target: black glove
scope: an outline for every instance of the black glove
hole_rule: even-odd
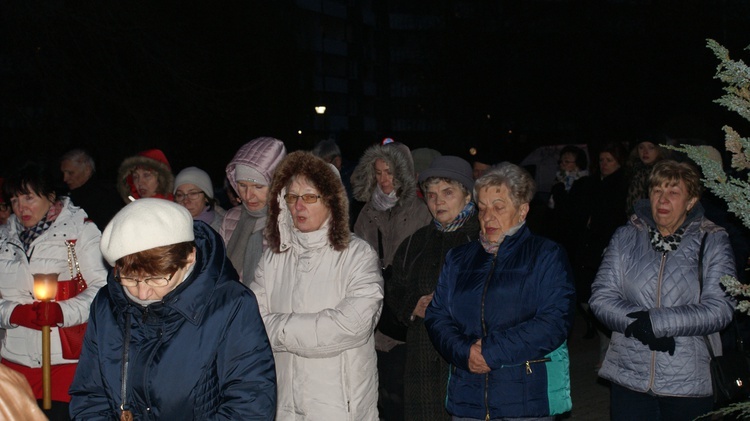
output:
[[[648,311],[638,311],[627,314],[627,317],[635,318],[636,320],[626,327],[624,333],[626,337],[634,337],[640,341],[645,345],[648,345],[656,339],[653,330]]]
[[[663,337],[661,338],[657,338],[648,344],[650,350],[655,351],[664,352],[668,352],[670,356],[673,356],[675,351],[675,342],[674,338],[670,337]]]

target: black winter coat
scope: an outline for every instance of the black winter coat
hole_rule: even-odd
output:
[[[404,396],[405,420],[449,420],[450,416],[445,409],[445,394],[448,376],[448,364],[433,347],[421,318],[416,317],[411,321],[411,315],[420,297],[434,292],[446,255],[450,249],[478,239],[480,227],[476,214],[461,227],[453,232],[439,232],[433,222],[418,230],[401,244],[394,258],[391,282],[385,285],[388,289],[386,297],[401,323],[408,327],[406,339],[407,347],[407,357],[404,381]]]

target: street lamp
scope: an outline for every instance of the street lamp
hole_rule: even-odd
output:
[[[324,105],[318,105],[314,107],[316,113],[320,115],[326,114],[325,113],[326,109],[326,106]]]

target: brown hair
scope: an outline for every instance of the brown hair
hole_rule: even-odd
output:
[[[121,271],[131,275],[164,275],[171,274],[183,267],[188,263],[187,258],[195,247],[195,243],[191,241],[164,246],[157,247],[145,250],[122,257],[116,261],[116,267]]]
[[[677,162],[673,160],[663,160],[656,163],[650,175],[649,182],[649,192],[655,187],[668,183],[670,186],[678,184],[681,179],[685,184],[689,198],[700,198],[702,190],[702,186],[699,173],[692,165],[685,162]]]

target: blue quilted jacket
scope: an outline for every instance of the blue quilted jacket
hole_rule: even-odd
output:
[[[732,319],[734,303],[723,291],[719,281],[722,276],[735,274],[734,259],[726,231],[703,217],[703,208],[698,205],[690,212],[683,226],[686,230],[676,250],[667,253],[657,252],[651,245],[648,227],[655,227],[648,200],[641,200],[636,205],[636,212],[627,224],[616,231],[607,249],[592,288],[591,307],[598,319],[613,331],[609,348],[599,376],[635,391],[645,392],[649,390],[658,395],[689,397],[699,397],[713,395],[708,352],[703,336],[710,335],[715,353],[721,354],[721,347],[718,334]],[[656,337],[674,337],[676,344],[674,357],[665,352],[653,352],[634,337],[626,338],[622,333],[632,321],[626,314],[648,309]],[[703,289],[701,294],[698,277],[698,260],[701,238],[707,232],[703,262]]]
[[[127,399],[136,420],[273,420],[276,410],[276,393],[274,360],[255,297],[252,292],[239,282],[236,272],[226,258],[221,238],[203,222],[195,222],[194,226],[197,248],[197,258],[192,274],[160,302],[143,307],[130,301],[110,273],[107,284],[94,299],[79,366],[71,389],[70,413],[77,420],[119,420],[121,399],[121,376],[125,320],[128,313],[131,326]]]
[[[571,409],[568,351],[566,342],[572,323],[575,292],[568,260],[561,246],[551,241],[534,235],[524,225],[518,232],[503,239],[496,256],[486,252],[478,240],[448,251],[432,302],[426,312],[425,324],[432,342],[440,354],[451,364],[446,403],[447,411],[455,416],[480,419],[538,417],[562,413]],[[473,374],[467,369],[470,345],[482,338],[482,354],[491,370],[488,374]]]

